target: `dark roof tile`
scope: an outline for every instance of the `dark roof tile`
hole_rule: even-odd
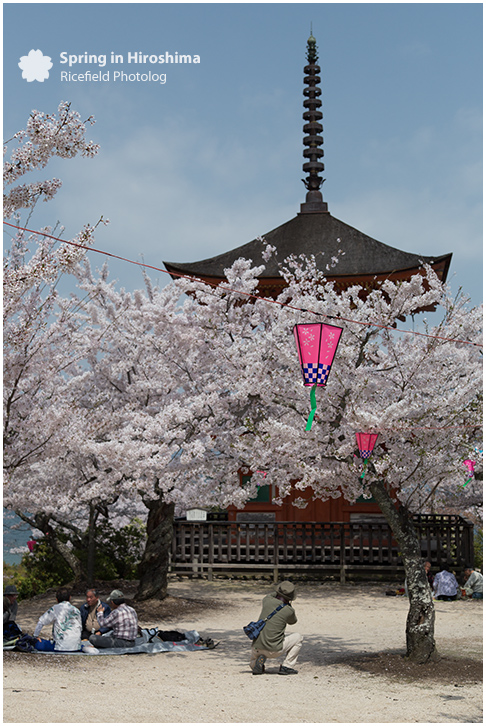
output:
[[[332,216],[328,212],[298,214],[296,217],[264,235],[264,243],[258,239],[214,257],[190,263],[164,263],[168,269],[198,276],[224,277],[224,270],[232,265],[239,258],[251,259],[255,265],[263,264],[262,253],[266,243],[273,245],[277,250],[276,255],[269,260],[262,278],[279,276],[278,263],[283,263],[285,259],[291,255],[314,255],[319,269],[326,272],[326,265],[332,265],[332,257],[338,257],[339,261],[329,272],[329,277],[381,274],[414,269],[420,267],[423,262],[432,263],[452,256],[446,255],[434,257],[405,252],[380,242]]]

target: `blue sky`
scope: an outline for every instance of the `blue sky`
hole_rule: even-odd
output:
[[[454,252],[450,280],[454,289],[461,285],[477,304],[482,297],[482,3],[257,3],[42,4],[5,3],[4,8],[4,139],[23,127],[32,108],[51,112],[65,99],[85,117],[93,114],[97,122],[89,134],[102,148],[95,160],[57,161],[48,172],[64,181],[56,200],[40,207],[30,222],[36,227],[61,221],[69,237],[102,215],[112,223],[97,232],[97,247],[160,267],[163,260],[184,262],[206,258],[245,243],[294,217],[305,195],[302,167],[302,97],[305,50],[311,22],[319,50],[323,95],[325,167],[323,193],[332,215],[387,244],[412,252],[434,255]],[[32,49],[39,49],[54,62],[47,81],[23,81],[17,62]],[[127,54],[140,51],[145,54],[199,54],[200,64],[127,64]],[[123,55],[123,65],[60,64],[61,54]],[[110,262],[111,273],[128,289],[142,286],[140,271],[133,266]],[[114,72],[166,73],[166,83],[112,81]],[[82,73],[87,71],[110,72],[110,82],[62,82],[60,72]],[[90,252],[94,267],[105,259]]]

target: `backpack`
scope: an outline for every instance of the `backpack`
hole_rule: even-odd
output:
[[[152,643],[159,632],[157,627],[153,627],[151,628],[140,628],[139,631],[144,643]]]
[[[22,632],[16,622],[12,621],[7,621],[3,627],[3,638],[4,642],[6,641],[10,641],[21,636]]]
[[[161,631],[156,627],[151,628],[140,628],[141,635],[146,643],[153,643],[155,638],[159,639],[164,642],[180,642],[186,640],[186,636],[178,631]]]
[[[35,644],[37,641],[37,639],[30,635],[24,633],[17,641],[15,646],[15,650],[20,650],[18,651],[29,653],[35,651]]]
[[[186,640],[186,635],[177,631],[158,631],[157,636],[161,641],[166,642],[180,642]]]

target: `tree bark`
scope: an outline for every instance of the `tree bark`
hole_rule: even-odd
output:
[[[144,552],[139,567],[139,588],[134,599],[141,600],[152,598],[163,600],[167,595],[167,588],[169,557],[172,542],[173,530],[174,504],[164,502],[163,499],[143,501],[149,510],[147,522],[147,539]]]
[[[89,511],[88,539],[87,556],[87,579],[88,583],[94,582],[95,559],[96,555],[96,540],[95,533],[97,514],[96,507],[90,502]]]
[[[60,540],[51,531],[46,534],[46,539],[51,545],[54,550],[62,557],[72,570],[74,574],[74,582],[81,582],[86,580],[86,573],[80,561],[72,552],[67,545]]]
[[[434,637],[435,611],[431,592],[427,579],[421,554],[419,540],[411,517],[407,509],[401,504],[397,508],[381,480],[370,483],[370,490],[387,520],[398,543],[405,570],[410,604],[406,625],[406,644],[407,648],[406,657],[417,663],[423,663],[439,659]]]

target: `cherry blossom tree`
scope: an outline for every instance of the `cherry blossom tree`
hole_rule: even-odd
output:
[[[241,504],[256,493],[257,477],[245,490],[239,486],[237,472],[242,466],[266,472],[265,484],[276,483],[281,499],[296,489],[301,495],[300,504],[305,507],[306,497],[375,497],[396,535],[405,566],[411,600],[407,629],[407,655],[422,662],[435,657],[434,610],[420,558],[420,548],[409,515],[434,501],[436,507],[461,485],[462,464],[477,443],[481,414],[479,353],[481,310],[470,310],[463,296],[453,300],[431,270],[399,286],[389,283],[364,297],[358,287],[339,293],[309,264],[292,260],[286,273],[288,286],[278,304],[246,297],[256,290],[259,269],[241,259],[228,272],[228,285],[215,289],[200,282],[180,281],[157,291],[146,281],[146,291],[117,291],[104,274],[95,279],[86,268],[79,279],[84,296],[77,299],[77,313],[71,317],[70,347],[79,361],[66,372],[70,413],[78,412],[85,429],[70,438],[69,457],[81,465],[94,489],[89,496],[124,496],[129,502],[142,499],[149,511],[147,547],[142,562],[140,597],[164,597],[174,505]],[[308,402],[304,394],[291,330],[295,322],[308,321],[311,314],[313,319],[331,320],[345,329],[330,379],[320,397],[319,410],[311,431],[304,431]],[[424,337],[396,331],[396,321],[431,305],[443,307],[444,320]],[[355,455],[355,431],[374,430],[381,436],[364,479]],[[59,460],[68,479],[68,458],[54,450],[52,459],[39,465],[54,467]],[[72,482],[60,482],[59,489],[81,499]],[[292,308],[283,304],[291,297]]]
[[[404,563],[410,594],[410,609],[406,627],[408,656],[422,663],[436,656],[433,604],[420,557],[420,547],[409,513],[425,508],[433,495],[436,506],[459,488],[464,475],[463,460],[470,457],[481,433],[481,309],[470,310],[463,295],[453,300],[431,269],[398,286],[386,281],[380,290],[366,294],[357,286],[339,294],[320,275],[312,261],[291,260],[286,274],[289,286],[281,296],[281,302],[291,299],[292,307],[317,314],[286,308],[275,311],[275,307],[259,300],[250,315],[245,335],[234,332],[234,343],[220,356],[232,361],[233,395],[247,399],[246,416],[232,427],[233,439],[231,446],[250,469],[266,472],[264,483],[277,485],[281,499],[294,490],[301,494],[300,504],[309,496],[325,499],[344,495],[351,503],[361,496],[376,498],[396,537]],[[328,384],[321,392],[317,416],[310,432],[304,429],[308,402],[303,394],[300,372],[292,335],[293,323],[320,320],[342,326],[343,334]],[[424,337],[396,332],[396,321],[432,305],[443,309],[443,320]],[[381,435],[366,477],[360,478],[361,464],[355,456],[357,431],[374,431]],[[199,314],[207,320],[210,315],[217,325],[213,307],[207,298]],[[234,316],[242,318],[246,304],[234,309]],[[234,279],[230,286],[237,289],[242,280]],[[224,453],[224,442],[217,441],[217,449]]]
[[[206,461],[214,459],[219,467],[221,460],[213,446],[212,406],[219,397],[219,389],[202,390],[202,371],[210,371],[212,366],[201,367],[201,352],[185,340],[189,326],[178,325],[180,288],[154,294],[147,279],[147,290],[130,295],[107,284],[105,272],[96,280],[87,265],[80,264],[85,251],[73,244],[57,246],[48,229],[45,235],[25,237],[19,230],[5,259],[5,323],[7,350],[4,393],[5,397],[5,504],[42,532],[67,561],[78,579],[86,574],[64,541],[67,534],[71,545],[81,542],[88,522],[88,550],[93,551],[92,533],[96,516],[120,500],[136,508],[140,498],[149,510],[147,547],[142,564],[141,594],[164,593],[174,505],[199,501],[204,494],[221,504],[243,503],[245,496],[237,485],[236,467],[231,470],[232,485],[226,490],[206,475]],[[5,200],[6,213],[13,214],[26,207],[31,213],[39,199],[50,199],[60,186],[59,180],[13,187],[21,175],[45,165],[53,155],[71,157],[78,153],[92,155],[97,148],[84,140],[85,126],[66,103],[59,108],[59,118],[33,112],[26,130],[13,138],[20,143],[5,166],[6,185],[13,186]],[[57,292],[59,276],[66,271],[76,275],[82,294],[62,300]],[[91,244],[93,230],[88,228],[74,243]],[[192,378],[196,359],[199,378]],[[153,562],[159,558],[162,552],[162,567]]]
[[[243,467],[266,473],[265,484],[275,484],[281,499],[297,491],[296,505],[305,506],[310,497],[325,499],[343,496],[353,503],[360,496],[376,498],[395,535],[404,563],[411,601],[406,628],[407,656],[422,663],[435,658],[434,610],[410,513],[447,506],[451,496],[462,496],[463,463],[478,445],[481,418],[480,309],[471,309],[463,294],[453,299],[429,267],[400,286],[386,280],[378,290],[364,292],[358,285],[338,293],[317,269],[314,260],[289,259],[282,271],[288,286],[276,302],[252,298],[264,267],[240,259],[226,272],[228,283],[217,288],[184,279],[157,290],[146,278],[145,289],[127,293],[109,282],[106,268],[96,278],[85,261],[74,266],[80,291],[68,301],[54,300],[51,309],[31,295],[21,266],[10,287],[20,290],[11,320],[18,326],[20,347],[13,327],[9,334],[7,402],[8,491],[12,502],[26,496],[21,483],[29,483],[28,507],[36,500],[39,513],[49,508],[50,522],[61,519],[55,509],[81,511],[122,501],[126,511],[143,503],[148,511],[146,548],[141,562],[139,598],[165,597],[174,506],[243,504],[257,492],[258,476],[241,488],[237,472]],[[344,329],[327,388],[318,390],[318,411],[310,432],[304,429],[310,403],[303,388],[292,332],[295,322],[328,321]],[[397,322],[432,306],[443,311],[442,321],[421,335],[398,331]],[[354,449],[356,431],[375,431],[380,438],[364,477]],[[34,346],[40,341],[50,363],[46,368]],[[30,278],[45,281],[41,260]],[[51,322],[54,306],[59,316]],[[31,420],[37,433],[32,439]]]
[[[167,574],[175,506],[186,507],[204,502],[225,507],[231,504],[243,504],[249,495],[239,487],[238,460],[233,456],[223,458],[213,443],[233,434],[226,427],[236,416],[225,412],[229,399],[214,376],[214,350],[210,340],[204,341],[208,329],[195,327],[194,311],[200,311],[200,304],[188,298],[188,315],[179,303],[183,286],[175,284],[155,291],[147,278],[146,289],[130,293],[118,290],[106,278],[106,269],[100,277],[92,277],[87,265],[79,282],[85,296],[77,317],[77,332],[69,336],[71,348],[83,362],[70,380],[72,406],[76,406],[91,434],[78,441],[76,451],[83,461],[95,456],[98,475],[91,478],[103,492],[143,502],[148,511],[147,542],[140,568],[139,598],[165,597],[167,589]]]
[[[5,158],[3,174],[4,186],[4,219],[19,222],[21,213],[29,210],[25,221],[29,221],[38,202],[51,200],[63,184],[58,178],[41,181],[19,181],[40,169],[44,169],[53,157],[68,159],[73,158],[79,154],[88,158],[95,156],[99,149],[98,145],[86,140],[87,125],[92,125],[95,120],[91,117],[83,122],[79,114],[65,101],[59,105],[57,114],[47,114],[34,110],[29,117],[26,128],[18,132],[3,145]],[[22,296],[40,284],[54,285],[60,274],[73,269],[76,264],[85,254],[85,250],[70,244],[56,245],[54,240],[44,235],[27,235],[20,229],[13,236],[11,247],[4,256],[4,315],[8,317],[17,315],[22,306]],[[93,228],[88,224],[72,242],[87,245],[91,244]],[[50,230],[41,230],[47,234]]]
[[[234,473],[242,466],[266,472],[265,484],[275,483],[282,499],[294,489],[302,493],[300,504],[310,495],[324,499],[343,495],[350,501],[374,495],[394,532],[404,561],[411,599],[407,630],[407,655],[422,662],[435,657],[434,610],[420,558],[420,549],[409,513],[423,509],[433,498],[436,506],[460,486],[463,462],[477,442],[481,417],[480,398],[481,369],[479,355],[481,310],[469,310],[466,298],[451,299],[431,269],[398,286],[390,283],[364,297],[359,287],[338,294],[320,275],[311,261],[305,266],[294,260],[286,273],[289,285],[280,302],[292,299],[292,309],[265,301],[249,302],[245,294],[255,291],[260,270],[241,260],[228,271],[228,288],[241,291],[241,295],[184,280],[164,290],[151,292],[148,300],[135,293],[139,312],[130,314],[130,322],[138,321],[130,349],[122,347],[120,361],[134,391],[143,390],[147,406],[130,411],[118,433],[123,458],[131,442],[137,441],[130,478],[154,487],[143,494],[158,512],[154,531],[163,518],[158,507],[172,502],[225,504],[254,496],[258,480],[247,490],[239,490]],[[317,318],[334,321],[344,327],[343,340],[312,431],[305,431],[306,408],[292,335],[293,323],[309,319],[310,313],[296,313],[295,308],[314,312]],[[424,337],[396,332],[396,321],[429,306],[442,306],[444,320]],[[374,430],[381,434],[368,474],[362,479],[355,455],[355,431]],[[147,562],[147,573],[155,567],[153,551],[167,548],[170,537],[162,538],[162,528],[153,538],[154,548]],[[150,594],[165,595],[163,578],[158,579]],[[180,309],[173,305],[180,292],[190,293]]]
[[[314,311],[319,319],[332,319],[344,327],[343,340],[311,433],[304,430],[306,408],[291,331],[294,323],[310,316],[266,301],[250,302],[245,294],[255,291],[260,270],[241,260],[228,273],[228,287],[241,291],[241,295],[184,280],[161,290],[138,291],[133,296],[104,288],[111,324],[101,318],[96,302],[91,317],[112,336],[97,374],[100,381],[109,380],[119,399],[116,441],[108,435],[102,445],[108,459],[143,498],[150,510],[144,574],[152,585],[140,589],[139,596],[165,596],[167,559],[173,504],[238,504],[256,493],[257,478],[247,490],[240,489],[235,474],[241,466],[266,472],[265,482],[278,484],[281,499],[297,488],[302,506],[309,495],[324,499],[343,495],[351,501],[362,495],[376,497],[397,538],[405,565],[412,600],[407,633],[409,655],[424,660],[434,656],[433,607],[420,560],[420,551],[409,513],[423,510],[433,500],[436,506],[459,486],[462,463],[477,440],[480,421],[480,367],[477,346],[481,321],[480,310],[469,310],[465,298],[451,299],[431,269],[396,288],[391,282],[363,299],[360,287],[338,294],[318,273],[312,263],[302,267],[294,260],[286,274],[289,286],[281,301],[292,299],[292,308]],[[444,321],[425,338],[395,332],[396,321],[430,305],[443,305]],[[361,480],[355,453],[355,431],[372,429],[380,433],[380,440],[367,475]],[[175,304],[182,292],[190,293],[182,305]],[[122,308],[130,312],[124,321]]]
[[[92,244],[94,227],[88,225],[69,243],[58,243],[53,234],[62,235],[62,230],[44,229],[41,234],[27,233],[25,229],[39,201],[48,201],[59,191],[61,184],[59,179],[29,181],[29,176],[46,167],[53,157],[69,159],[79,154],[90,158],[98,152],[98,146],[85,138],[87,126],[95,122],[90,117],[85,123],[67,102],[59,105],[57,114],[47,115],[37,111],[32,112],[25,129],[15,134],[4,146],[4,217],[12,222],[6,229],[14,230],[10,247],[4,255],[4,460],[5,485],[4,504],[15,508],[23,517],[28,512],[35,512],[38,526],[49,532],[54,546],[64,549],[62,542],[55,537],[53,524],[46,513],[31,507],[26,494],[38,488],[32,487],[33,469],[47,457],[56,439],[68,440],[67,431],[73,428],[73,414],[64,390],[65,379],[72,361],[69,340],[75,303],[59,298],[57,286],[61,276],[74,271],[86,252],[83,248]],[[76,570],[76,565],[66,550],[65,555]]]

